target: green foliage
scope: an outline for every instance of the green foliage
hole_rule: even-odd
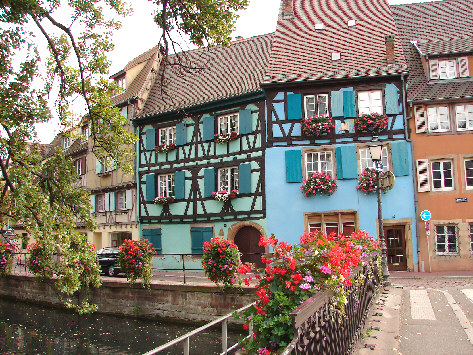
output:
[[[0,277],[9,274],[11,270],[12,263],[12,259],[14,248],[11,244],[7,242],[8,243],[0,243]]]
[[[142,239],[138,241],[128,239],[118,248],[120,249],[118,262],[121,269],[126,275],[128,281],[133,285],[140,277],[143,281],[143,287],[149,288],[150,286],[151,278],[152,258],[156,253],[151,244],[147,239]]]

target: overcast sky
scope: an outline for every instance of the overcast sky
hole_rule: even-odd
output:
[[[136,0],[132,2],[134,10],[133,15],[122,20],[123,26],[114,36],[115,49],[110,56],[112,62],[110,74],[113,74],[123,69],[130,60],[158,44],[159,38],[161,34],[157,26],[153,21],[153,11],[155,7],[153,1],[147,0]],[[235,31],[233,37],[241,36],[246,38],[275,31],[280,2],[280,0],[250,0],[248,8],[239,13],[240,17],[237,22]],[[49,143],[60,130],[59,124],[51,123],[38,129],[41,142],[45,143]],[[397,4],[421,2],[425,2],[425,0],[389,0],[389,4]],[[183,50],[189,49],[184,46]]]

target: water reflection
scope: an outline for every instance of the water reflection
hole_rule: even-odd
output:
[[[180,336],[196,328],[196,325],[178,325],[153,321],[139,320],[100,315],[93,315],[81,316],[61,310],[45,308],[23,303],[0,299],[0,354],[141,354]],[[191,353],[198,354],[215,354],[220,353],[221,349],[220,339],[222,330],[218,327],[202,334],[198,339],[191,341]],[[241,335],[235,332],[230,332],[229,344],[235,343]],[[182,347],[178,346],[170,350],[167,354],[182,354]]]

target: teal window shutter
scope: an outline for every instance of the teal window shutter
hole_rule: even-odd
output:
[[[205,242],[210,242],[210,241],[213,236],[213,229],[210,227],[193,227],[195,228],[191,228],[191,244],[192,254],[203,254],[203,246]]]
[[[287,94],[287,104],[288,116],[288,120],[298,120],[302,118],[302,95],[300,94]]]
[[[251,163],[243,163],[239,165],[238,181],[239,183],[239,193],[251,193]]]
[[[395,176],[408,176],[410,171],[409,160],[409,156],[408,143],[405,141],[398,141],[394,142],[391,142],[391,152],[393,168],[393,172]]]
[[[212,192],[216,191],[215,186],[215,169],[213,168],[206,168],[208,169],[204,169],[204,193],[203,197],[211,197],[213,196]]]
[[[203,130],[202,137],[204,141],[209,141],[214,140],[215,128],[215,118],[212,116],[208,116],[203,118]]]
[[[156,196],[155,174],[147,174],[145,178],[146,185],[145,190],[145,200],[148,202],[154,202],[154,200]]]
[[[185,123],[183,122],[182,122],[176,125],[176,145],[181,146],[187,144],[187,127]]]
[[[337,179],[357,179],[358,175],[356,148],[354,145],[347,145],[345,146],[340,146],[336,148],[337,175]]]
[[[155,129],[150,129],[146,131],[146,140],[145,149],[148,150],[153,150],[155,149],[156,141],[156,133]]]
[[[247,134],[252,132],[252,115],[251,110],[247,109],[245,110],[240,110],[239,113],[239,133],[242,134]]]
[[[146,239],[152,244],[152,248],[158,253],[156,254],[162,254],[162,234],[161,229],[143,229],[142,234],[142,239]]]
[[[174,193],[175,199],[184,199],[185,197],[185,171],[176,171],[174,175],[174,185],[175,183],[174,189]]]
[[[332,117],[343,117],[344,115],[343,102],[343,92],[339,91],[332,91],[331,94],[331,107]]]
[[[91,212],[91,213],[95,213],[95,208],[96,202],[95,195],[90,195]]]
[[[399,114],[399,91],[396,86],[395,86],[391,84],[387,84],[385,88],[385,110],[386,114],[390,115],[393,114]]]
[[[301,154],[301,150],[289,150],[285,152],[286,172],[286,182],[291,183],[297,183],[302,182],[302,169]]]
[[[96,174],[101,174],[102,172],[102,165],[99,159],[97,157],[96,160]]]
[[[355,95],[354,91],[343,91],[343,105],[344,117],[347,118],[352,117],[356,117],[356,108]]]
[[[133,190],[126,190],[126,208],[127,210],[131,210],[133,207]]]

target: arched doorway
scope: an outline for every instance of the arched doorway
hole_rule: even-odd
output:
[[[265,246],[258,246],[261,234],[259,230],[253,227],[249,226],[245,226],[238,230],[238,231],[234,238],[234,243],[238,246],[239,250],[242,254],[241,259],[242,263],[247,262],[256,264],[257,267],[263,267],[266,265],[261,262],[261,257],[265,252]]]

